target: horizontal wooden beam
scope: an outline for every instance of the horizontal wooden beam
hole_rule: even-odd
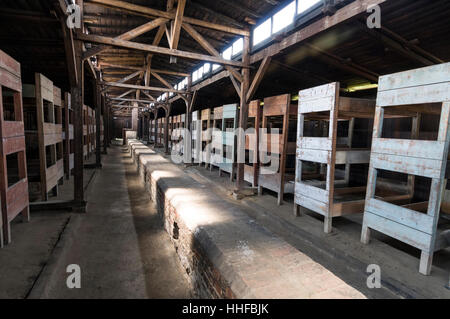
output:
[[[145,69],[144,67],[128,66],[124,65],[112,64],[113,63],[100,62],[99,66],[101,68],[99,69],[110,68],[114,68],[123,69],[140,71],[144,71]]]
[[[167,70],[153,69],[152,68],[151,73],[155,73],[162,74],[178,76],[182,76],[186,77],[190,75],[189,73],[185,73],[172,71]]]
[[[143,100],[133,99],[121,98],[109,97],[109,100],[116,101],[132,102],[147,103],[149,104],[154,102],[156,101],[150,100]]]
[[[173,20],[176,16],[176,12],[170,11],[163,11],[122,1],[116,0],[86,0],[85,3],[89,3],[101,5],[116,9],[122,10],[130,12],[141,15],[152,17],[158,17],[165,18]],[[187,17],[183,17],[183,21],[191,24],[210,29],[227,33],[235,34],[245,36],[250,36],[249,31],[217,24],[193,18]]]
[[[308,44],[304,44],[314,52],[319,53],[326,60],[332,65],[343,70],[356,75],[360,76],[373,82],[377,83],[380,75],[359,65],[352,62],[347,61],[343,58],[327,52],[320,48],[316,46],[306,43]]]
[[[102,85],[116,87],[133,89],[151,91],[164,92],[169,93],[186,94],[190,94],[189,92],[185,91],[174,90],[167,88],[151,87],[136,85],[120,83],[112,82],[101,82]]]
[[[131,30],[116,37],[117,39],[126,40],[131,40],[164,24],[168,21],[168,19],[158,18]],[[83,53],[83,59],[87,59],[95,55],[99,54],[109,47],[105,47],[101,46],[99,47],[95,47],[90,49]]]
[[[147,52],[155,54],[159,54],[178,57],[189,59],[215,63],[215,64],[228,65],[242,68],[245,67],[250,67],[248,66],[244,66],[241,62],[229,60],[224,59],[211,56],[184,51],[176,50],[150,45],[144,44],[113,38],[95,35],[79,34],[81,33],[77,34],[77,39],[85,42],[105,44],[120,47],[136,50]]]

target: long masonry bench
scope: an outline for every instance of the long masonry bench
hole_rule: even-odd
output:
[[[181,167],[168,160],[137,140],[129,140],[127,147],[137,167],[141,179],[154,204],[175,247],[182,266],[186,271],[192,286],[199,297],[204,298],[334,298],[365,298],[365,296],[319,264],[255,222],[235,204],[220,197],[209,189],[186,174]]]

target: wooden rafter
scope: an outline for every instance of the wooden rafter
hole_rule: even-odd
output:
[[[266,57],[261,63],[261,64],[251,84],[246,97],[246,102],[249,103],[251,99],[252,99],[258,88],[270,64],[272,57]]]
[[[119,98],[109,98],[110,100],[115,101],[133,102],[147,103],[149,104],[155,102],[152,100],[139,100],[135,99]]]
[[[184,91],[174,90],[167,88],[151,87],[136,85],[120,83],[112,82],[102,82],[103,85],[108,86],[116,87],[133,89],[150,91],[175,93],[180,94],[189,94],[189,92]]]
[[[183,19],[186,2],[186,0],[178,0],[178,4],[172,30],[170,46],[171,49],[177,49],[180,37],[180,33]]]
[[[164,24],[169,20],[164,18],[163,18],[159,18],[145,24],[131,30],[116,37],[118,39],[127,40],[131,40]],[[83,56],[84,59],[90,58],[92,56],[99,54],[103,51],[107,49],[107,47],[99,46],[101,47],[96,47],[92,48],[84,53]]]
[[[220,55],[218,51],[198,32],[190,25],[186,23],[183,23],[183,29],[193,38],[210,54],[216,57],[220,57]],[[242,82],[242,77],[240,73],[235,69],[227,66],[226,69],[237,79],[241,82]]]
[[[153,71],[152,74],[154,76],[164,85],[168,88],[174,90],[176,89],[167,81],[157,73]],[[182,96],[184,95],[179,94],[179,95],[182,99],[186,101],[186,97]]]
[[[104,62],[100,62],[99,64],[99,68],[101,69],[112,68],[123,69],[140,71],[144,71],[146,69],[143,67],[130,66],[115,64]]]
[[[159,17],[168,19],[173,20],[176,16],[176,12],[158,10],[143,6],[137,5],[122,1],[116,0],[89,0],[85,3],[89,3],[101,5],[116,9],[147,16],[154,17]],[[249,31],[217,24],[193,18],[188,17],[184,17],[182,20],[190,24],[218,31],[234,34],[245,36],[250,36]]]
[[[136,50],[157,54],[179,57],[189,59],[204,61],[229,66],[248,68],[249,66],[237,61],[230,60],[226,60],[218,57],[184,51],[176,50],[144,44],[129,41],[113,38],[95,35],[77,34],[77,39],[85,42],[105,44],[120,47]]]
[[[320,48],[311,44],[307,44],[305,45],[314,52],[318,53],[325,58],[328,62],[334,66],[343,70],[362,77],[371,81],[377,83],[380,75],[364,67],[352,62],[350,62],[329,52],[327,52]]]

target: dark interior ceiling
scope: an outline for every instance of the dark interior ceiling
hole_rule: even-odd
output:
[[[366,27],[363,16],[326,31],[304,43],[292,46],[275,56],[255,96],[260,98],[289,92],[295,94],[298,90],[338,80],[344,89],[360,84],[374,83],[377,76],[425,66],[429,63],[450,62],[450,24],[448,20],[450,13],[450,0],[388,0],[382,6],[382,30],[371,30]],[[69,86],[61,24],[56,17],[53,0],[1,0],[0,5],[0,48],[22,63],[23,82],[32,82],[34,72],[42,72],[64,90],[69,90]],[[238,28],[244,27],[262,19],[286,1],[272,0],[188,0],[185,12],[187,16]],[[90,34],[109,36],[117,36],[147,22],[149,18],[106,7],[92,4],[85,0],[84,20]],[[199,109],[237,102],[238,98],[229,78],[224,78],[200,90],[195,109]],[[100,56],[98,62],[103,62],[143,67],[146,53],[115,48],[110,49]],[[152,68],[191,73],[200,62],[178,58],[177,64],[170,64],[167,56],[155,55],[152,61]],[[198,27],[198,31],[219,51],[236,38],[232,35]],[[179,49],[192,52],[205,53],[203,49],[182,30]],[[105,81],[116,81],[133,72],[128,70],[110,68],[102,70]],[[167,0],[126,0],[131,3],[147,6],[165,11]],[[158,29],[154,29],[132,41],[151,44]],[[173,103],[174,114],[184,113],[185,107],[181,99]],[[376,89],[348,93],[361,96],[375,96]],[[180,82],[181,77],[163,75],[171,83]],[[279,38],[299,30],[305,25],[289,30]],[[91,95],[87,84],[86,104],[90,103]],[[150,81],[157,86],[163,85],[153,76]],[[169,47],[165,35],[160,46]],[[258,63],[253,65],[252,76],[256,71]],[[113,93],[125,92],[125,89],[116,89]],[[325,16],[321,14],[314,17],[313,21]],[[138,83],[136,78],[129,83]]]

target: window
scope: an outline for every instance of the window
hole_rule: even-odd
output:
[[[293,23],[296,9],[295,6],[295,0],[288,5],[273,16],[273,28],[272,33],[276,33],[280,31],[292,23]]]
[[[272,24],[271,18],[269,18],[269,19],[262,23],[262,24],[255,28],[253,35],[253,45],[256,45],[260,43],[270,37]]]
[[[233,43],[232,50],[232,54],[233,56],[237,55],[242,52],[243,48],[243,38],[241,38],[237,40]]]
[[[298,14],[300,14],[306,11],[316,4],[322,1],[320,0],[298,0],[297,13]]]
[[[203,77],[204,69],[203,71],[203,66],[201,67],[197,70],[198,75],[198,79],[201,79]]]
[[[223,58],[226,60],[231,60],[233,49],[232,46],[228,48],[222,53]]]
[[[220,65],[218,64],[213,64],[212,69],[214,71],[220,68]]]
[[[211,64],[209,63],[205,63],[203,67],[203,70],[205,74],[209,73],[211,69]]]
[[[194,82],[198,80],[198,70],[197,70],[195,71],[194,71],[192,75],[192,79]]]

